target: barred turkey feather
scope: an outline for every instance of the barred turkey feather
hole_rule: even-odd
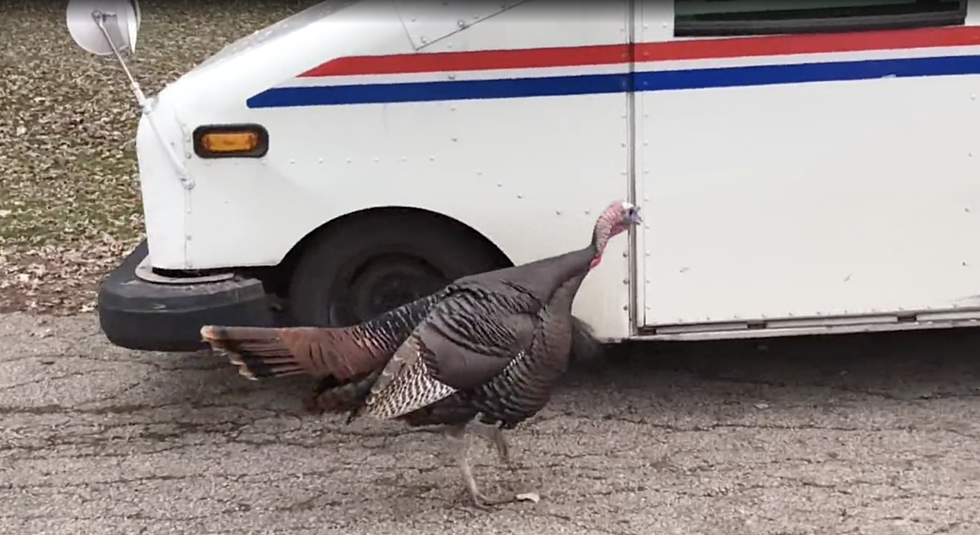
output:
[[[453,394],[456,390],[432,377],[428,372],[423,356],[428,351],[414,335],[397,351],[375,384],[365,403],[364,414],[380,419],[393,419],[441,400]]]
[[[529,294],[503,284],[497,292],[469,283],[450,286],[441,301],[434,306],[408,339],[393,355],[368,395],[366,413],[377,418],[395,418],[441,400],[457,391],[485,382],[500,372],[514,355],[525,351],[534,326],[532,321],[515,313],[501,313],[502,309],[534,313],[541,306]]]
[[[305,411],[311,414],[317,414],[352,411],[356,405],[365,401],[372,385],[380,373],[380,368],[375,372],[349,383],[340,383],[332,376],[322,378],[318,383],[315,391],[301,401]],[[573,362],[593,362],[600,359],[604,353],[603,345],[594,337],[592,329],[586,321],[572,315],[572,343],[569,360]],[[430,415],[414,414],[411,421],[427,419]],[[454,409],[451,414],[458,414]],[[427,423],[418,425],[432,425]]]
[[[302,374],[333,378],[343,381],[367,374],[383,366],[392,354],[440,298],[436,293],[405,304],[368,321],[355,326],[338,328],[302,327],[277,328],[205,326],[201,329],[202,339],[215,349],[225,352],[232,363],[239,367],[239,373],[251,379],[255,379]]]

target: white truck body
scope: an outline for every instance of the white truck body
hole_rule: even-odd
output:
[[[305,236],[344,214],[392,205],[441,213],[481,233],[516,265],[587,245],[597,212],[615,199],[631,200],[643,208],[644,224],[637,232],[612,242],[603,261],[584,282],[573,309],[605,339],[695,339],[976,325],[980,312],[980,139],[973,130],[980,121],[980,2],[968,1],[964,23],[926,28],[767,35],[676,37],[674,8],[687,2],[627,1],[565,6],[543,0],[503,1],[497,4],[364,0],[357,2],[324,2],[226,48],[154,96],[152,113],[162,135],[181,156],[191,181],[182,183],[145,118],[139,125],[137,144],[150,262],[155,269],[204,270],[277,265]],[[263,158],[200,159],[192,150],[192,133],[200,124],[261,124],[269,133],[269,151]]]

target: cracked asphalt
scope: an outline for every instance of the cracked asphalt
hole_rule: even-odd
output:
[[[546,411],[509,435],[518,469],[513,475],[498,465],[490,449],[480,445],[476,474],[490,492],[537,491],[542,501],[514,503],[489,513],[466,508],[461,480],[441,436],[368,420],[344,426],[341,418],[304,416],[298,400],[311,381],[303,379],[256,383],[245,380],[223,358],[207,354],[161,354],[133,352],[110,346],[98,331],[95,315],[44,319],[18,314],[0,316],[0,534],[168,533],[411,534],[465,533],[566,534],[931,534],[980,534],[980,417],[980,333],[968,330],[845,337],[622,347],[611,360],[572,371]]]

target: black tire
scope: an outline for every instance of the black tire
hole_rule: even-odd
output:
[[[399,211],[364,215],[325,229],[307,246],[292,275],[289,287],[289,306],[291,319],[298,324],[331,327],[352,325],[372,318],[385,311],[433,292],[459,277],[502,267],[500,255],[467,228],[426,213]]]

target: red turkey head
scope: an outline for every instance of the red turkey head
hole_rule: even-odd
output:
[[[596,250],[596,254],[591,264],[594,268],[599,262],[609,239],[623,232],[631,226],[641,223],[642,219],[639,207],[625,201],[616,201],[609,205],[598,217],[593,234],[593,244]]]

